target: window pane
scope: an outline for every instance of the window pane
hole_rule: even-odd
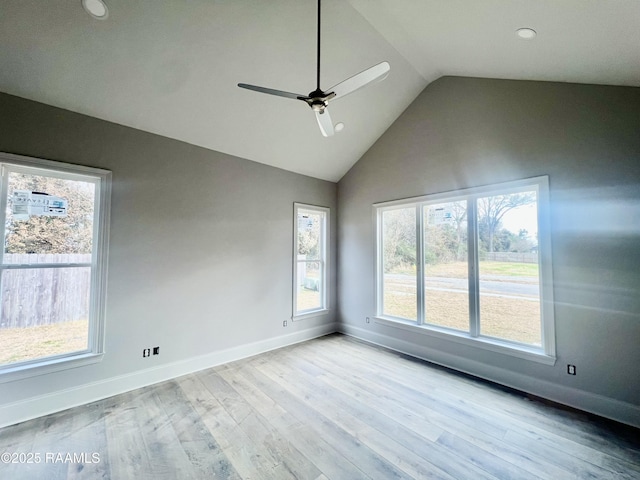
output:
[[[469,330],[468,269],[467,242],[467,210],[466,201],[459,201],[426,206],[424,208],[424,264],[425,286],[425,323],[467,331]]]
[[[478,199],[479,288],[480,292],[480,334],[537,346],[541,346],[541,322],[538,263],[537,192],[533,190],[512,194],[489,196]]]
[[[93,242],[93,227],[95,187],[93,183],[74,180],[67,180],[39,175],[11,172],[8,179],[8,188],[5,251],[6,256],[3,263],[81,263],[90,262]]]
[[[383,295],[383,314],[417,321],[417,286],[416,263],[416,210],[414,205],[410,207],[384,211],[382,215],[382,227]]]
[[[90,267],[63,268],[43,268],[8,270],[2,271],[1,289],[0,344],[0,364],[12,363],[60,354],[86,350],[88,346],[88,328],[90,281]]]
[[[314,212],[302,210],[298,210],[298,236],[297,240],[298,244],[298,255],[304,255],[306,260],[320,260],[322,253],[322,227],[324,218],[324,214],[320,212]]]
[[[323,286],[322,264],[319,262],[298,262],[298,273],[297,277],[299,281],[297,288],[297,299],[296,312],[319,309],[323,307],[322,300],[323,294],[322,290]]]

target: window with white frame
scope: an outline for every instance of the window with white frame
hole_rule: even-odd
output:
[[[378,204],[374,205],[376,221],[376,310],[378,319],[399,326],[418,326],[418,331],[546,363],[553,363],[555,356],[550,240],[548,225],[548,176]]]
[[[2,248],[0,252],[0,382],[58,370],[98,361],[103,351],[103,338],[110,172],[104,170],[0,153],[1,184],[0,189],[0,219],[4,225]]]
[[[293,315],[294,320],[326,311],[328,307],[327,276],[327,251],[329,216],[329,208],[294,203],[294,230]]]

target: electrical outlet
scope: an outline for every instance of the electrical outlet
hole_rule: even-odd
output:
[[[370,317],[366,317],[365,321],[366,323],[370,323]]]
[[[147,349],[143,349],[143,358],[149,357],[151,353],[151,352],[149,348],[145,348]]]
[[[287,327],[288,323],[287,320],[284,320],[283,323],[283,327]]]
[[[157,347],[153,347],[153,355],[159,355],[159,346],[155,346]]]
[[[576,375],[576,366],[574,365],[569,365],[571,364],[567,365],[567,374],[572,375]]]

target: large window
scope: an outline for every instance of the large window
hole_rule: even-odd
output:
[[[0,188],[0,219],[4,224],[2,248],[0,252],[0,382],[96,361],[103,350],[103,321],[106,248],[110,173],[105,171],[4,154],[0,154],[1,183]]]
[[[376,307],[378,320],[389,321],[396,325],[420,327],[419,331],[547,363],[553,363],[555,355],[550,246],[548,223],[548,177],[537,178],[433,195],[375,205],[377,241],[376,274]]]
[[[294,261],[293,320],[325,312],[328,308],[327,283],[327,250],[329,215],[328,208],[295,203],[294,208]]]

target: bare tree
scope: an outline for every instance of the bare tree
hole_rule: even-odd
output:
[[[488,235],[488,252],[494,252],[494,236],[505,214],[511,210],[520,206],[528,205],[534,203],[536,200],[535,192],[520,193],[504,195],[496,195],[482,198],[478,200],[479,220],[486,223]]]
[[[453,220],[455,225],[458,249],[457,247],[457,256],[456,260],[463,260],[465,256],[466,248],[464,240],[466,241],[467,210],[466,201],[451,202]]]
[[[309,258],[318,259],[320,254],[319,249],[321,234],[321,219],[319,214],[315,214],[304,214],[298,217],[298,255],[305,255]]]
[[[9,209],[5,225],[6,235],[5,253],[50,254],[86,254],[92,252],[93,213],[94,193],[92,184],[71,180],[65,180],[53,177],[19,173],[11,173],[9,179],[9,191],[20,190],[38,191],[61,197],[68,201],[68,214],[63,217],[31,216],[28,220],[15,220],[11,214],[12,195],[8,197]]]
[[[410,207],[389,211],[384,213],[383,221],[384,269],[385,273],[391,272],[395,269],[408,267],[416,265],[416,216],[415,207]]]

